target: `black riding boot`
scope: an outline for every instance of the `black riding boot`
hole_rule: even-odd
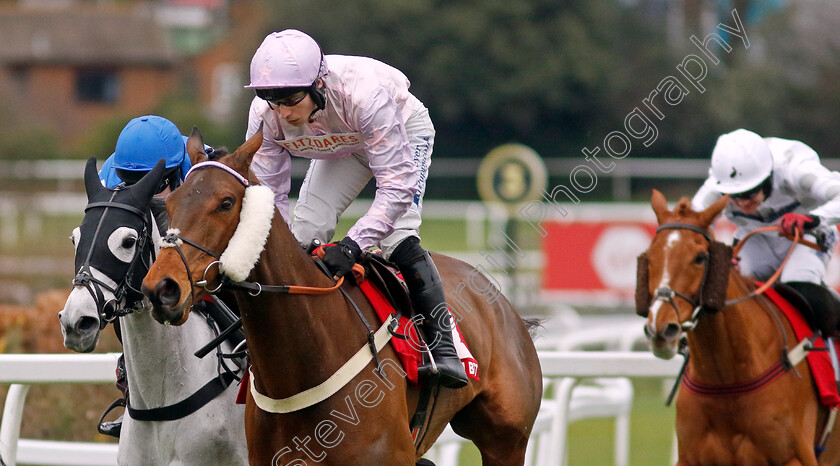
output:
[[[398,246],[390,258],[398,267],[403,275],[416,312],[424,318],[423,326],[425,335],[440,376],[440,384],[448,388],[459,388],[467,385],[468,381],[464,366],[458,356],[454,346],[451,328],[453,319],[446,305],[442,282],[438,272],[428,252],[422,249],[417,237],[409,237]],[[421,373],[426,370],[431,368],[420,368]]]
[[[785,284],[796,290],[799,294],[803,296],[810,306],[813,313],[813,322],[808,322],[814,325],[819,329],[824,337],[837,337],[840,332],[840,302],[837,295],[831,290],[825,286],[807,282],[786,282]]]

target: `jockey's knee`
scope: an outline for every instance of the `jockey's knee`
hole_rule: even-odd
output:
[[[807,302],[810,308],[811,316],[805,316],[811,325],[819,329],[824,336],[837,336],[840,323],[840,296],[835,292],[824,285],[810,282],[786,282],[786,284],[797,291]]]

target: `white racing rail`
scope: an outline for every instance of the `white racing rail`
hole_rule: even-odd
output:
[[[103,354],[0,354],[0,384],[11,384],[5,402],[0,430],[0,457],[9,466],[17,464],[70,465],[115,465],[117,461],[117,444],[19,439],[20,429],[25,399],[31,384],[99,384],[115,382],[115,370],[118,353]]]
[[[0,433],[0,455],[9,466],[17,464],[68,465],[116,465],[117,445],[86,442],[65,442],[42,440],[19,439],[20,427],[26,394],[31,384],[94,384],[114,382],[114,370],[118,353],[103,354],[6,354],[0,355],[0,384],[12,384],[5,401]],[[528,462],[540,466],[562,464],[565,457],[565,436],[567,423],[577,418],[598,415],[598,406],[606,406],[611,401],[604,397],[604,391],[587,390],[585,385],[576,387],[578,379],[594,378],[641,377],[667,378],[676,376],[682,359],[663,361],[646,352],[600,351],[540,351],[540,359],[544,376],[552,387],[550,398],[545,399],[533,435],[538,438],[536,462]],[[446,431],[439,443],[454,442]],[[576,397],[572,394],[575,388],[581,389]]]

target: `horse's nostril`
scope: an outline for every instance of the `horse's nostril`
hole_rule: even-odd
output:
[[[648,325],[644,325],[643,329],[644,333],[644,334],[647,338],[651,338],[652,333],[650,328]]]
[[[87,316],[83,316],[80,320],[77,327],[80,332],[86,332],[98,328],[99,323],[97,318]]]
[[[167,277],[159,282],[156,288],[156,294],[159,300],[162,305],[171,307],[177,305],[180,299],[180,287],[176,281]]]
[[[673,323],[669,323],[666,327],[664,334],[665,338],[670,339],[675,338],[679,333],[681,329],[680,325]]]

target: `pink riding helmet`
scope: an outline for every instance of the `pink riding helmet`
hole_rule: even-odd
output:
[[[250,85],[244,87],[251,89],[264,89],[294,87],[309,87],[318,79],[328,74],[327,66],[319,46],[310,36],[298,30],[288,29],[278,32],[273,32],[266,37],[253,56],[250,67]]]

